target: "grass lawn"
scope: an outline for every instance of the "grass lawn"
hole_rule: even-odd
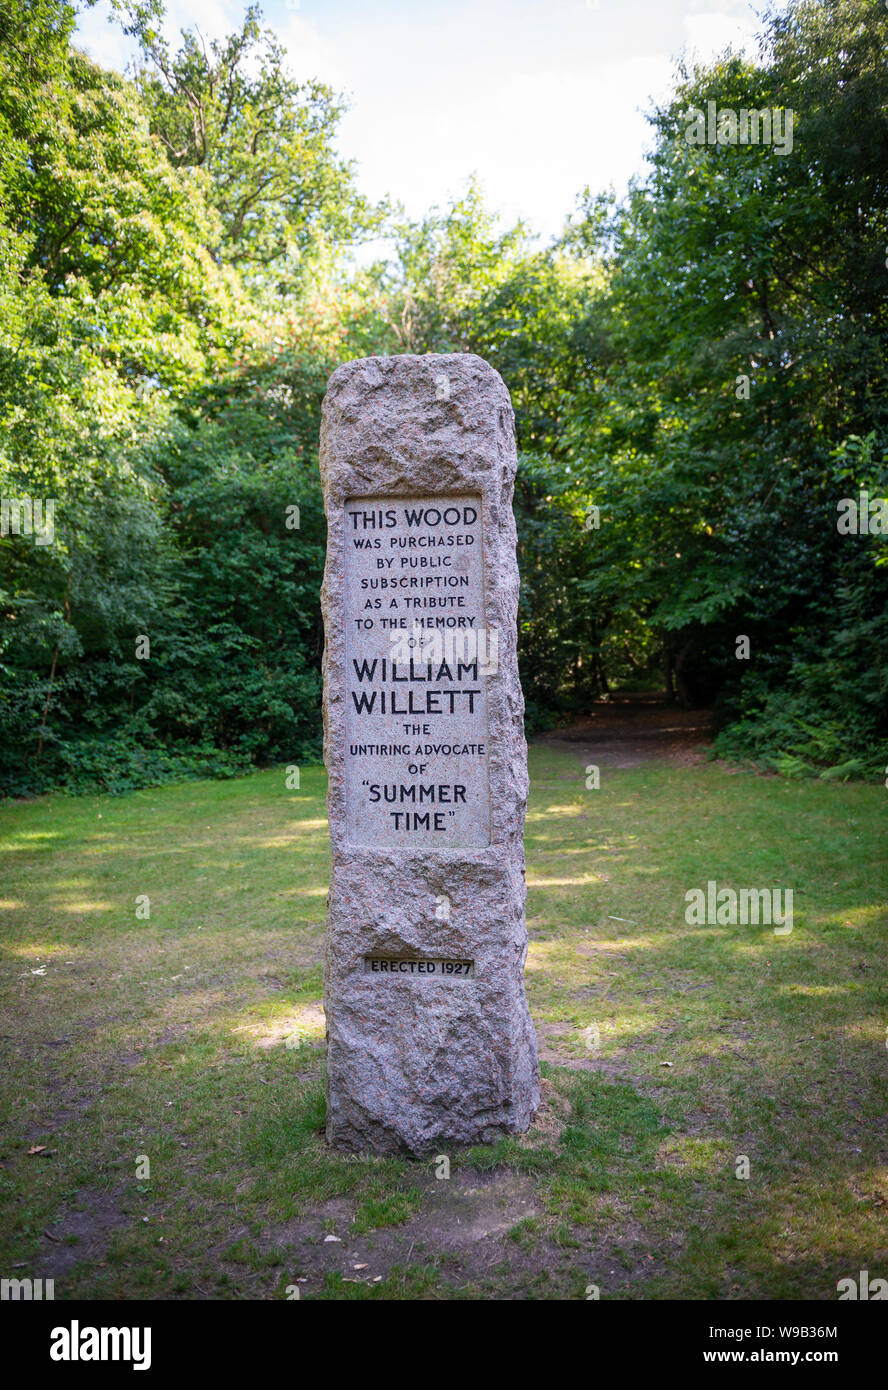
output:
[[[186,783],[120,798],[55,796],[0,807],[3,1092],[0,1149],[0,1275],[55,1278],[55,1297],[105,1298],[385,1298],[583,1298],[592,1283],[604,1298],[835,1298],[838,1278],[888,1274],[887,791],[881,787],[790,782],[704,766],[646,765],[602,773],[602,789],[587,792],[579,760],[533,747],[527,832],[529,953],[526,980],[543,1056],[543,1106],[530,1133],[490,1148],[452,1152],[450,1180],[436,1177],[436,1163],[335,1156],[324,1145],[322,962],[328,852],[323,769],[304,769],[300,792],[286,790],[284,769],[227,782]],[[684,893],[713,879],[721,886],[794,888],[795,928],[785,937],[764,926],[688,926]],[[151,917],[136,916],[143,895]]]

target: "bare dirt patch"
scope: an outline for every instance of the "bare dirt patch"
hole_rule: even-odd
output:
[[[706,748],[712,741],[715,727],[711,710],[684,710],[665,704],[660,696],[614,697],[593,706],[589,714],[575,719],[570,725],[537,735],[532,740],[533,745],[571,754],[584,763],[617,768],[634,768],[648,761],[687,766],[698,765],[706,760]]]
[[[571,1106],[567,1098],[559,1094],[553,1083],[545,1078],[540,1078],[541,1095],[540,1106],[528,1131],[518,1137],[523,1148],[551,1148],[556,1145],[564,1128],[570,1117]]]
[[[353,1202],[337,1198],[314,1209],[309,1215],[266,1230],[259,1243],[263,1250],[277,1249],[296,1264],[307,1294],[322,1285],[325,1275],[334,1271],[347,1281],[370,1284],[388,1276],[393,1268],[427,1263],[439,1265],[448,1281],[477,1280],[502,1264],[520,1261],[520,1253],[508,1238],[509,1231],[518,1223],[538,1213],[532,1180],[503,1169],[486,1172],[462,1168],[443,1181],[427,1170],[416,1175],[414,1185],[422,1194],[421,1212],[403,1224],[358,1235],[351,1232]]]
[[[110,1191],[83,1190],[78,1192],[72,1202],[64,1208],[59,1218],[47,1227],[42,1239],[43,1247],[35,1268],[36,1277],[62,1279],[80,1260],[101,1266],[114,1234],[130,1224],[132,1218],[122,1210],[123,1189]],[[64,1298],[64,1288],[55,1291]]]

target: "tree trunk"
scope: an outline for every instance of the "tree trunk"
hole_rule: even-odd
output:
[[[44,737],[52,695],[52,688],[55,676],[60,648],[60,642],[56,642],[53,654],[47,694],[40,726],[40,731],[37,750],[37,757],[42,756],[44,745]],[[66,622],[70,623],[70,604],[69,599],[70,577],[66,585],[64,605]]]
[[[671,705],[676,702],[676,697],[674,679],[673,654],[668,641],[664,645],[664,651],[663,658],[664,664],[665,686],[666,702]]]
[[[42,756],[44,744],[44,736],[51,699],[52,690],[52,686],[55,676],[59,651],[59,643],[57,643],[53,653],[48,689],[41,722],[37,751],[37,757]]]

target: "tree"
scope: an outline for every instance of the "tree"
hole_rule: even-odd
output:
[[[859,0],[796,4],[770,22],[764,56],[758,64],[732,56],[682,75],[673,97],[652,119],[658,136],[649,179],[635,187],[605,233],[612,249],[605,303],[610,351],[569,404],[568,443],[590,499],[611,517],[585,583],[590,597],[611,591],[661,637],[668,667],[678,667],[685,696],[692,701],[720,697],[727,717],[762,709],[827,646],[852,664],[861,649],[845,638],[852,589],[858,627],[884,611],[885,587],[877,560],[881,537],[864,540],[866,583],[858,572],[861,555],[842,545],[835,523],[838,486],[884,487],[888,385],[884,253],[888,230],[884,55],[888,15]],[[719,109],[789,109],[795,113],[794,149],[782,156],[766,145],[694,144],[687,137],[690,112],[711,102]],[[860,680],[858,698],[845,678],[841,684],[852,702],[848,721],[875,746],[885,733],[886,687]],[[868,466],[843,483],[836,463],[851,438],[869,438]],[[796,708],[796,735],[781,727],[783,746],[810,744],[798,720],[817,721],[819,693]],[[736,633],[750,634],[758,659],[748,667],[733,657]],[[603,233],[598,205],[589,208],[590,237]],[[601,321],[600,300],[589,311]],[[767,743],[767,717],[758,722]]]
[[[445,210],[433,208],[425,218],[412,222],[403,217],[395,226],[396,248],[394,261],[377,264],[371,279],[388,300],[388,322],[395,351],[410,353],[472,351],[479,310],[487,295],[503,283],[526,242],[526,231],[520,224],[499,232],[497,216],[486,209],[479,184],[472,178],[463,196]]]
[[[384,210],[374,208],[355,190],[353,165],[336,157],[333,144],[344,106],[327,85],[315,80],[300,84],[287,73],[285,52],[269,30],[260,29],[261,11],[255,4],[248,9],[239,32],[207,45],[197,30],[182,33],[182,46],[172,55],[156,27],[161,13],[159,4],[118,7],[128,12],[127,30],[139,40],[143,57],[135,81],[150,113],[151,130],[158,136],[174,169],[201,169],[208,178],[213,204],[219,215],[219,232],[211,248],[216,258],[240,267],[245,273],[279,286],[293,282],[326,249],[350,245],[378,225]]]
[[[145,461],[144,446],[169,426],[169,395],[200,378],[233,331],[239,293],[230,273],[216,268],[204,246],[216,215],[205,200],[199,176],[171,170],[131,87],[69,46],[74,10],[67,4],[14,4],[6,12],[9,42],[0,47],[0,174],[3,195],[0,256],[0,495],[55,509],[51,544],[12,530],[0,538],[0,656],[5,724],[12,736],[2,755],[14,784],[24,789],[58,779],[73,735],[112,719],[119,699],[138,674],[132,643],[163,605],[168,557],[160,528],[159,477]]]

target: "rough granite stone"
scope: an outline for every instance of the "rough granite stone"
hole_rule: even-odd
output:
[[[325,971],[328,1142],[341,1150],[423,1154],[526,1130],[540,1102],[537,1045],[522,982],[527,948],[523,836],[528,780],[516,643],[518,587],[512,495],[516,464],[514,419],[508,392],[498,373],[476,355],[456,354],[372,358],[346,363],[331,376],[323,409],[320,462],[328,524],[327,558],[322,595],[324,622],[324,736],[332,858]],[[481,505],[475,540],[483,546],[483,580],[472,548],[452,549],[452,573],[464,574],[463,603],[484,609],[473,617],[499,637],[496,672],[474,679],[473,714],[450,718],[434,709],[445,698],[401,663],[395,680],[357,681],[355,595],[395,537],[408,535],[402,500],[469,517],[467,499]],[[483,756],[434,758],[423,777],[408,773],[411,755],[367,759],[349,774],[348,725],[364,690],[382,692],[401,710],[408,695],[436,711],[409,724],[391,714],[361,713],[368,739],[388,748],[395,726],[427,728],[429,734],[403,739],[404,745],[443,747],[470,724],[475,747],[484,703],[487,729]],[[442,805],[443,830],[385,834],[394,811],[369,799],[374,775],[395,788],[428,782],[444,800],[455,786],[471,786],[471,814]],[[379,515],[380,527],[365,534],[383,548],[371,555],[355,548],[356,525],[367,526],[367,514]],[[473,973],[446,976],[446,962],[472,963]],[[376,656],[390,656],[391,634],[380,633]],[[431,684],[450,689],[471,684],[437,675]],[[472,527],[461,523],[450,528],[470,548]],[[468,844],[443,847],[462,833]],[[372,844],[354,842],[358,836],[376,836]],[[376,621],[391,599],[385,591]],[[372,649],[365,633],[361,656]]]

